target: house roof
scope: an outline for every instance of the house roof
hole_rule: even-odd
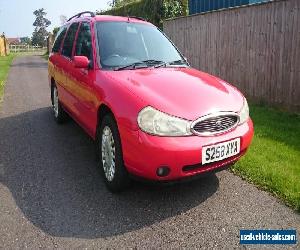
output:
[[[19,44],[21,42],[20,39],[21,38],[7,38],[9,44]]]

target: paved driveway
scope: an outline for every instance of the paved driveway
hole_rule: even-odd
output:
[[[66,248],[160,248],[204,248],[225,249],[242,248],[239,244],[239,228],[295,228],[300,232],[300,216],[271,196],[226,171],[189,183],[166,187],[152,186],[136,183],[127,191],[117,195],[109,193],[101,180],[94,155],[93,141],[72,121],[60,126],[56,125],[52,117],[47,76],[47,63],[38,56],[18,57],[14,62],[9,75],[4,99],[0,113],[0,248],[7,249]]]

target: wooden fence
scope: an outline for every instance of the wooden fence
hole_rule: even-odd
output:
[[[276,0],[272,2],[211,12],[164,21],[164,31],[188,59],[192,66],[217,76],[237,86],[250,100],[284,108],[295,112],[300,112],[300,0]]]
[[[10,51],[15,53],[24,52],[44,52],[48,49],[45,47],[37,46],[33,46],[24,44],[16,45],[10,44],[9,47]]]

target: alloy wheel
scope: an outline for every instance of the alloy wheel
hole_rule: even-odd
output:
[[[115,155],[116,151],[115,144],[113,136],[111,129],[107,126],[103,127],[102,138],[101,150],[102,158],[102,163],[104,171],[105,176],[108,181],[112,181],[114,177],[115,173]]]

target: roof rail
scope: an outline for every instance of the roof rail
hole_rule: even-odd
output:
[[[90,11],[83,11],[85,12],[81,12],[73,16],[66,21],[68,21],[72,20],[74,18],[78,18],[82,16],[84,14],[90,14],[91,17],[95,17],[95,13]]]
[[[135,16],[128,16],[128,18],[134,18],[139,20],[146,21],[147,23],[147,19],[141,17]]]

